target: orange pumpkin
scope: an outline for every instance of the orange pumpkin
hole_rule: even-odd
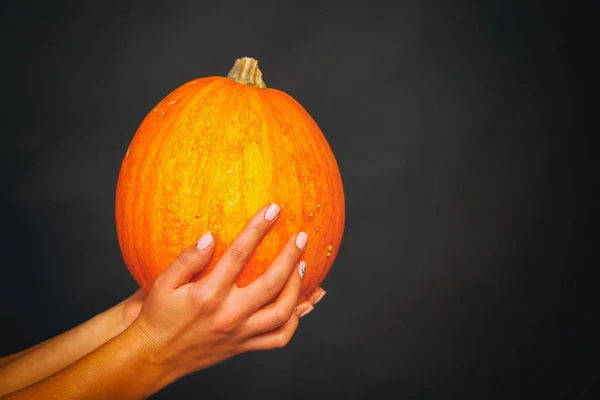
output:
[[[284,92],[265,87],[256,59],[243,58],[237,60],[227,77],[207,77],[191,81],[174,90],[151,110],[139,127],[126,153],[120,170],[116,193],[116,224],[120,248],[127,267],[138,284],[146,291],[184,248],[191,245],[208,229],[217,239],[216,251],[209,265],[198,278],[209,272],[227,247],[255,212],[267,203],[274,202],[281,206],[281,213],[275,225],[260,243],[235,283],[242,288],[265,271],[290,237],[301,230],[309,234],[309,242],[302,258],[308,264],[299,302],[323,281],[335,260],[342,240],[345,218],[344,195],[340,173],[332,150],[317,124],[300,104]]]

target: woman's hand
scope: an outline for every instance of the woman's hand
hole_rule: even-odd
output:
[[[296,307],[306,266],[300,259],[307,242],[307,234],[300,232],[293,236],[265,273],[245,288],[235,286],[236,278],[257,245],[276,220],[280,208],[272,205],[260,210],[232,243],[210,273],[197,282],[190,282],[206,266],[214,251],[215,244],[210,233],[204,235],[197,244],[186,249],[156,281],[147,298],[141,290],[111,309],[79,327],[11,362],[3,371],[10,384],[1,393],[10,393],[6,399],[28,399],[33,398],[62,399],[81,398],[92,399],[119,398],[123,399],[146,398],[181,377],[246,351],[265,350],[285,346],[295,332],[300,317],[307,314],[325,293],[321,288],[316,289],[306,301]],[[30,376],[34,365],[34,377]]]
[[[138,289],[135,293],[121,303],[122,323],[122,327],[120,331],[121,332],[128,328],[139,315],[140,312],[147,295],[142,289]],[[296,313],[299,317],[303,317],[312,311],[317,302],[321,300],[327,292],[321,287],[317,287],[311,294],[307,300],[300,304],[295,309]]]
[[[244,288],[239,288],[235,283],[237,276],[249,259],[254,249],[275,222],[279,213],[279,207],[273,204],[260,210],[234,240],[209,274],[195,282],[190,282],[208,263],[216,246],[209,231],[194,245],[184,250],[167,270],[159,276],[143,304],[140,314],[131,327],[139,336],[146,347],[151,362],[182,376],[217,363],[237,354],[251,351],[273,349],[286,346],[297,328],[299,315],[313,308],[311,304],[325,293],[320,288],[313,293],[310,300],[296,307],[306,267],[304,262],[300,260],[308,239],[306,233],[301,232],[291,237],[283,249],[263,275]]]
[[[122,323],[122,327],[119,332],[121,332],[128,328],[135,320],[138,317],[147,295],[142,289],[138,289],[135,293],[121,303]],[[316,303],[322,299],[327,292],[321,287],[314,289],[308,299],[294,308],[299,318],[305,316],[313,310]]]

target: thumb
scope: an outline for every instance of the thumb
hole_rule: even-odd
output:
[[[196,244],[187,248],[180,253],[177,258],[162,275],[160,278],[162,286],[169,289],[175,289],[190,282],[192,278],[201,272],[207,265],[215,249],[214,239],[209,230],[200,238]]]

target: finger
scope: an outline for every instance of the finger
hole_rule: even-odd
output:
[[[300,317],[306,315],[304,314],[307,310],[311,309],[309,312],[314,308],[313,304],[309,301],[308,300],[303,302],[294,308],[294,311],[296,315],[300,318]]]
[[[315,305],[326,295],[326,291],[319,287],[313,291],[307,300],[303,302],[296,306],[294,310],[297,316],[301,318],[301,317],[305,316],[313,310]]]
[[[313,291],[309,297],[308,301],[310,301],[311,302],[313,306],[317,304],[325,296],[326,292],[323,288],[319,287]]]
[[[289,239],[287,243],[266,271],[254,281],[242,289],[243,296],[247,299],[247,303],[252,305],[248,310],[251,314],[262,307],[277,295],[282,289],[288,280],[292,271],[297,264],[306,246],[308,235],[304,232],[300,232]],[[303,264],[304,271],[302,277],[304,276],[306,264]]]
[[[209,231],[202,236],[195,245],[188,247],[179,254],[177,258],[161,276],[157,280],[158,284],[167,289],[175,289],[190,282],[192,278],[201,272],[209,262],[211,257],[215,250],[214,239]]]
[[[306,262],[300,261],[296,266],[296,271],[292,271],[292,273],[280,294],[275,302],[255,312],[247,321],[245,329],[248,333],[248,337],[263,333],[268,332],[280,327],[288,321],[293,313],[298,300],[302,285],[302,281],[306,271]]]
[[[215,266],[208,278],[214,282],[215,286],[223,287],[221,286],[231,287],[242,269],[248,261],[254,250],[264,236],[275,222],[280,211],[280,207],[275,204],[271,204],[260,209],[250,220],[224,252]]]
[[[314,305],[309,305],[308,309],[307,307],[303,312],[298,313],[300,318],[304,317],[314,310]]]
[[[294,314],[292,314],[291,318],[283,325],[279,328],[275,330],[255,336],[245,341],[241,346],[242,350],[246,352],[251,351],[268,350],[285,347],[289,342],[293,336],[298,326],[298,317]]]

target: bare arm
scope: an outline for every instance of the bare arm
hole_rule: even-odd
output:
[[[285,346],[294,334],[301,316],[312,310],[312,305],[325,293],[319,288],[313,293],[310,300],[296,306],[307,265],[299,260],[307,243],[307,235],[301,232],[291,238],[266,272],[254,282],[243,288],[236,287],[235,280],[253,250],[277,218],[269,218],[265,206],[242,231],[206,277],[198,281],[193,280],[208,263],[215,249],[215,244],[210,233],[205,234],[197,244],[186,249],[156,281],[135,321],[121,333],[65,368],[38,382],[2,397],[6,400],[43,398],[48,399],[136,399],[145,398],[181,377],[245,352],[267,350]],[[70,336],[71,341],[81,340],[76,336]],[[109,326],[100,325],[109,331],[114,333]],[[89,332],[101,336],[107,332],[100,333]]]
[[[97,315],[76,327],[62,334],[15,354],[2,358],[3,363],[0,367],[0,396],[18,390],[41,380],[59,371],[91,352],[119,334],[130,325],[138,314],[145,296],[143,292],[139,291],[136,294],[113,307]]]
[[[53,339],[49,339],[45,341],[37,344],[29,348],[10,355],[0,358],[0,368],[1,368],[5,365],[13,361],[31,351],[35,349],[40,347],[48,342]]]
[[[177,378],[173,371],[168,371],[159,364],[155,364],[148,358],[142,335],[133,326],[61,371],[35,384],[1,398],[3,400],[36,399],[70,399],[83,398],[91,400],[102,399],[142,399],[148,397]]]

